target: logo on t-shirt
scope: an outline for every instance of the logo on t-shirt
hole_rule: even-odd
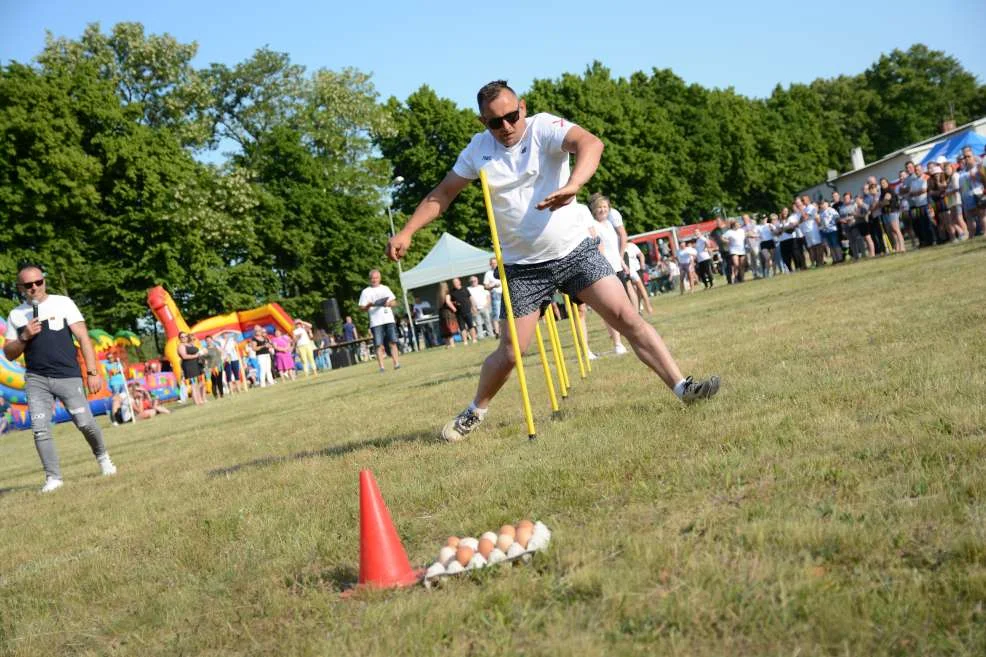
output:
[[[527,146],[524,146],[521,150],[521,154],[523,154],[527,153],[527,149],[528,150]]]
[[[492,155],[483,155],[482,158],[485,161],[491,161],[492,159]]]

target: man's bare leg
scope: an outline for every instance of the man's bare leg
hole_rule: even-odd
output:
[[[501,333],[500,341],[497,347],[485,360],[481,370],[480,377],[474,402],[475,408],[486,409],[493,398],[508,379],[515,366],[515,361],[513,349],[509,335],[509,330],[506,320],[501,325],[504,329]],[[529,346],[534,334],[536,325],[540,317],[538,310],[515,320],[515,325],[519,338],[519,343],[522,356]]]
[[[639,315],[621,288],[623,284],[614,276],[608,276],[579,292],[579,297],[595,310],[606,323],[627,338],[638,358],[654,371],[670,389],[674,388],[683,378],[677,365],[657,331]]]

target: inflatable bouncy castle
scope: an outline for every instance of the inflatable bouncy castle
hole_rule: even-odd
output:
[[[233,333],[238,343],[242,342],[252,336],[255,326],[262,326],[270,332],[277,328],[289,334],[294,330],[293,318],[277,303],[272,303],[253,309],[214,316],[200,321],[190,327],[187,323],[170,294],[161,285],[148,290],[148,304],[152,312],[163,327],[166,339],[164,354],[171,364],[174,372],[181,372],[181,360],[178,354],[179,333],[188,332],[200,340],[213,336]]]
[[[91,329],[89,333],[99,364],[100,372],[107,384],[115,376],[137,382],[144,387],[156,398],[162,401],[178,399],[179,392],[175,377],[170,373],[144,374],[142,366],[133,367],[126,364],[126,346],[140,346],[140,339],[131,331],[120,331],[113,335],[99,329]],[[0,393],[11,405],[12,427],[23,429],[30,427],[24,380],[25,371],[22,358],[10,362],[0,351]],[[101,391],[88,397],[92,415],[108,413],[113,403],[109,385],[104,385]],[[59,401],[53,418],[55,422],[68,422],[71,418]],[[6,327],[4,320],[0,317],[0,348],[3,344]],[[124,371],[119,373],[121,366],[111,364],[108,359],[111,353],[118,357]],[[80,377],[83,368],[80,355]]]

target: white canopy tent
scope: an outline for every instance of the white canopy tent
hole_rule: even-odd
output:
[[[415,267],[402,273],[400,277],[402,289],[407,290],[423,287],[453,278],[484,271],[489,269],[489,260],[494,257],[494,253],[477,248],[447,233],[443,233],[441,237],[424,259]]]

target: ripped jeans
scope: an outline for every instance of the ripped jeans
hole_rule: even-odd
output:
[[[28,372],[25,376],[25,385],[35,445],[47,477],[62,479],[58,456],[51,435],[51,425],[53,417],[55,399],[61,401],[76,426],[84,436],[97,460],[106,453],[102,433],[91,412],[81,377],[73,378],[51,378]]]

